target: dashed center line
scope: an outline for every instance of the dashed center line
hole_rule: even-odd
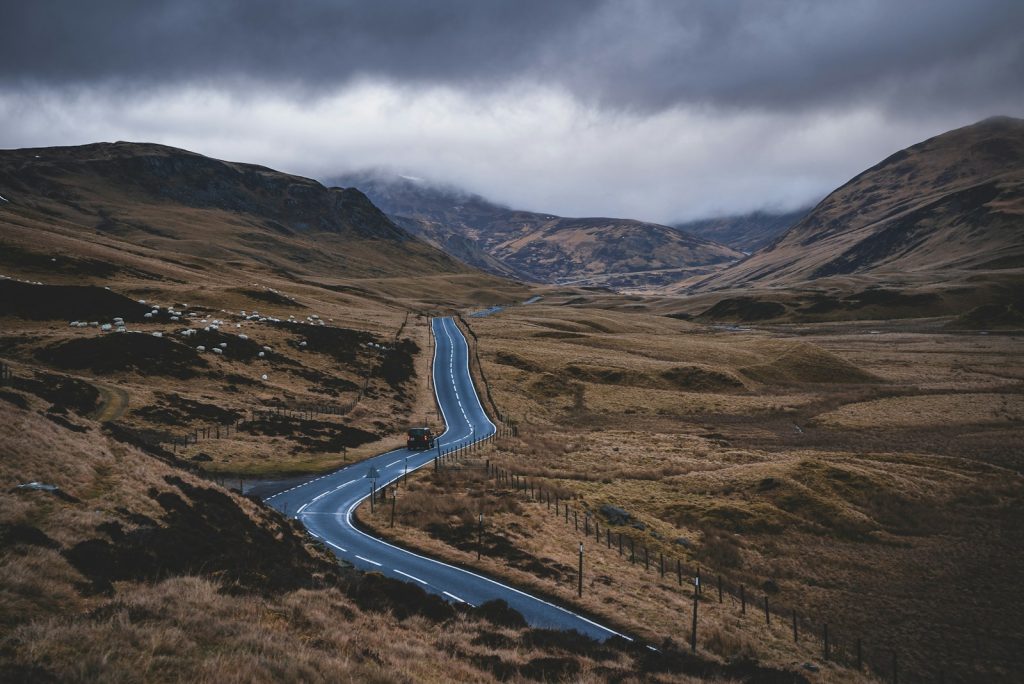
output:
[[[377,562],[359,555],[355,555],[355,558],[359,559],[372,564],[379,567],[383,564]]]
[[[427,585],[427,582],[419,578],[407,573],[400,570],[396,568],[394,571],[399,574],[422,584]]]

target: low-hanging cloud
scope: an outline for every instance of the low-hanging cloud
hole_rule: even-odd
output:
[[[813,201],[860,170],[905,145],[993,114],[1020,115],[1024,109],[1024,6],[1019,0],[833,0],[641,0],[391,1],[177,0],[165,2],[39,0],[6,7],[0,25],[0,147],[42,146],[119,139],[155,141],[319,177],[368,166],[384,167],[456,184],[516,206],[565,214],[609,214],[665,221],[766,207],[790,208]]]

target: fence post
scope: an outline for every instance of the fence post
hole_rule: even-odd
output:
[[[741,613],[745,615],[746,609],[745,586],[741,585],[740,589],[741,609]]]
[[[663,552],[659,552],[660,560],[660,574],[661,578],[664,578],[665,574],[664,556]]]
[[[798,630],[797,617],[795,609],[792,612],[792,620],[793,634],[794,642],[798,642]]]
[[[392,491],[392,502],[390,523],[390,527],[394,528],[395,513],[396,509],[397,495],[397,484]]]
[[[677,577],[678,583],[681,587],[682,581],[681,564],[681,560],[677,558]]]
[[[618,555],[621,557],[623,553],[622,537],[622,533],[620,531],[618,534]]]
[[[691,639],[691,652],[696,653],[697,631],[697,619],[698,605],[699,583],[699,578],[695,578],[694,584],[693,603]]]
[[[630,560],[631,564],[635,564],[635,540],[630,536]]]
[[[574,531],[578,531],[578,512],[574,510],[573,512],[574,524]]]
[[[582,541],[579,545],[579,562],[578,585],[578,597],[582,598],[583,584],[583,561],[584,549]]]
[[[585,533],[588,537],[589,535],[589,522],[590,514],[589,512],[585,512]]]
[[[482,551],[482,542],[483,520],[483,516],[482,511],[479,515],[478,520],[478,561],[482,560],[481,559]]]
[[[768,597],[766,594],[764,597],[764,608],[766,620],[766,624],[770,626],[770,621],[769,602]]]
[[[719,603],[723,603],[723,598],[722,579],[720,573],[717,577],[718,594]]]

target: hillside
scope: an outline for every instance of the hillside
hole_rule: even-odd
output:
[[[149,253],[173,253],[183,266],[203,269],[246,268],[255,263],[282,274],[376,277],[400,275],[409,270],[437,273],[467,272],[465,266],[416,239],[387,219],[358,189],[327,188],[312,180],[275,171],[264,167],[220,161],[182,150],[157,145],[117,142],[79,146],[0,151],[0,218],[4,224],[3,239],[30,248],[36,231],[59,232],[68,237],[107,243],[128,243]]]
[[[808,214],[812,208],[806,207],[795,211],[778,213],[767,211],[758,211],[746,214],[703,219],[674,224],[676,228],[690,234],[720,243],[742,252],[749,254],[767,246],[778,237]]]
[[[510,209],[453,188],[436,186],[418,179],[369,172],[345,175],[329,182],[359,187],[396,222],[467,263],[496,274],[544,283],[602,286],[618,289],[645,289],[702,275],[743,256],[729,247],[662,225],[617,218],[570,218]]]
[[[899,151],[849,181],[824,199],[810,213],[774,243],[741,262],[703,280],[690,290],[702,291],[735,288],[787,287],[828,278],[852,278],[910,283],[940,283],[1024,266],[1024,233],[1020,229],[1024,208],[1024,120],[1001,117],[954,130]]]

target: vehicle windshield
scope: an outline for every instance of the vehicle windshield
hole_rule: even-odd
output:
[[[430,432],[429,428],[413,428],[408,431],[409,436],[414,437],[424,436],[429,434]]]

